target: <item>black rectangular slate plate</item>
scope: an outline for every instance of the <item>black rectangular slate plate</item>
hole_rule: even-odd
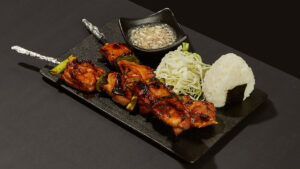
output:
[[[138,135],[143,137],[162,148],[168,152],[188,162],[192,163],[196,161],[223,138],[261,104],[266,100],[267,96],[265,93],[257,89],[254,90],[250,97],[240,104],[223,108],[217,110],[217,120],[219,124],[200,129],[194,128],[184,132],[180,136],[176,137],[173,135],[171,129],[155,118],[143,116],[137,113],[131,113],[127,111],[122,107],[113,102],[109,97],[101,93],[86,94],[58,82],[59,76],[52,76],[49,72],[49,65],[40,70],[41,74],[48,79],[54,82],[67,91],[102,111],[131,129]],[[80,59],[90,60],[97,65],[106,69],[109,70],[107,63],[98,52],[101,45],[92,35],[90,35],[77,45],[58,58],[58,60],[63,60],[72,54],[76,56]],[[102,27],[101,31],[105,34],[107,39],[111,42],[124,42],[123,38],[118,27],[117,20],[113,20]]]

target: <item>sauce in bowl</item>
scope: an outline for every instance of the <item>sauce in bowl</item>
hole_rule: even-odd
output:
[[[162,23],[152,23],[150,24],[146,24],[135,27],[130,30],[129,31],[129,38],[131,43],[135,46],[145,49],[157,49],[162,48],[168,46],[172,44],[176,41],[176,34],[172,27],[171,28],[168,24]]]

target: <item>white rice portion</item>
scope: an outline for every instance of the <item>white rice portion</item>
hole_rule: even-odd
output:
[[[252,70],[242,58],[233,53],[227,53],[229,54],[222,55],[211,67],[206,73],[204,79],[203,86],[203,90],[204,96],[206,100],[213,103],[217,107],[223,107],[225,104],[227,96],[227,92],[235,87],[243,84],[247,84],[244,94],[244,101],[248,97],[254,89],[255,79]]]

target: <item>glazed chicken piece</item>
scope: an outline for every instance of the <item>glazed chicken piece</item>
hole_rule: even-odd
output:
[[[172,95],[171,94],[160,81],[153,77],[145,82],[139,81],[137,84],[136,82],[133,89],[134,91],[134,93],[136,93],[138,97],[139,112],[143,114],[147,114],[153,112],[152,105],[154,102],[158,101],[157,99],[165,97]]]
[[[155,75],[153,71],[153,69],[148,66],[142,65],[132,62],[124,60],[122,60],[118,62],[118,65],[123,77],[125,85],[128,87],[130,87],[132,86],[134,82],[138,82],[140,81],[145,83],[145,82],[150,80],[151,78],[155,77]]]
[[[144,88],[144,84],[152,78],[156,76],[155,75],[152,68],[149,67],[144,65],[140,65],[136,63],[123,60],[118,62],[119,67],[121,72],[122,72],[122,86],[127,90],[133,91],[138,98],[139,110],[140,113],[143,114],[151,113],[152,110],[151,105],[149,99],[145,98],[144,95],[147,91],[147,90],[148,89]]]
[[[175,93],[168,91],[170,90],[156,78],[151,78],[148,82],[144,83],[140,81],[134,87],[134,92],[138,94],[138,98],[139,110],[140,113],[149,113],[153,112],[158,118],[168,125],[172,127],[175,134],[176,135],[180,134],[184,130],[190,129],[190,122],[189,115],[185,108],[178,98],[178,97]]]
[[[103,74],[105,73],[105,69],[99,68],[95,65],[93,65],[88,62],[79,62],[75,59],[67,63],[65,70],[61,77],[61,80],[65,81],[67,85],[71,86],[79,90],[86,92],[91,92],[95,90],[96,86],[97,79]]]
[[[161,120],[172,127],[175,135],[179,135],[181,132],[190,128],[190,118],[188,113],[183,105],[180,101],[177,95],[168,88],[156,78],[152,78],[149,82],[147,82],[149,93],[148,97],[152,104],[153,113]]]
[[[191,125],[190,117],[185,108],[178,99],[175,95],[173,97],[160,100],[153,104],[152,109],[153,107],[153,112],[156,116],[157,117],[165,123],[173,127],[173,131],[175,135],[179,135],[182,131],[189,129]]]
[[[122,81],[121,74],[117,72],[111,72],[113,73],[109,73],[101,82],[101,87],[107,94],[111,96],[114,101],[124,106],[128,105],[128,104],[131,100],[132,96],[132,92],[129,90],[125,88],[123,88]]]
[[[139,112],[143,114],[147,114],[153,112],[152,105],[154,103],[158,101],[158,99],[159,99],[170,96],[171,94],[164,86],[164,85],[159,82],[156,78],[149,79],[147,83],[145,82],[140,81],[134,84],[133,87],[133,91],[138,97]]]
[[[194,127],[201,128],[214,124],[218,124],[218,122],[216,120],[216,110],[213,104],[209,102],[205,101],[192,100],[189,96],[185,95],[186,96],[182,96],[182,102],[184,106],[188,112],[190,116],[191,120],[191,126]]]
[[[137,95],[138,99],[137,101],[138,103],[139,113],[143,114],[147,114],[152,113],[152,106],[151,101],[148,96],[149,96],[149,91],[148,86],[147,84],[140,81],[140,82],[135,83],[133,86],[133,92]]]
[[[112,66],[115,66],[115,61],[119,56],[123,56],[128,54],[132,52],[129,46],[125,44],[117,43],[108,43],[101,47],[101,49],[99,51],[108,61]]]

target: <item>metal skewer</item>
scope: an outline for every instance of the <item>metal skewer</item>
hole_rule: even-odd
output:
[[[99,31],[98,27],[94,25],[86,19],[84,19],[86,18],[82,19],[82,21],[88,30],[94,35],[95,35],[95,36],[102,44],[106,44],[107,42],[107,41],[104,34]]]
[[[26,49],[16,45],[14,46],[12,46],[11,49],[16,51],[17,52],[21,54],[27,55],[32,57],[35,58],[49,62],[56,64],[60,64],[61,62],[56,59],[52,57],[46,56],[40,54]]]
[[[60,64],[61,62],[56,59],[52,57],[46,56],[40,54],[29,50],[16,45],[14,46],[12,46],[11,49],[16,51],[17,52],[21,54],[27,55],[32,57],[38,59],[52,63],[56,64]],[[99,40],[100,40],[100,42],[104,44],[108,42],[107,41],[105,38],[105,35],[99,31],[98,27],[93,25],[93,24],[86,19],[82,19],[82,21],[89,31]]]

